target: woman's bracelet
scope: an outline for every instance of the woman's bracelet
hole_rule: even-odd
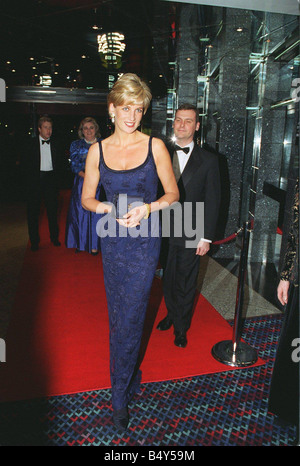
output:
[[[147,209],[147,212],[146,215],[142,218],[147,219],[148,219],[150,215],[151,210],[150,206],[151,205],[146,203],[143,205],[145,205]]]

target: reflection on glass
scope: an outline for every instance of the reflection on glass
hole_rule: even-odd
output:
[[[281,185],[287,181],[289,170],[291,158],[291,153],[293,140],[294,124],[294,120],[295,118],[293,109],[292,111],[287,110],[286,113],[285,127],[284,138],[282,146],[282,159],[280,177],[280,183]]]

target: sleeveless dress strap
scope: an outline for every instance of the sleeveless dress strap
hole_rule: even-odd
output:
[[[153,137],[151,136],[149,137],[148,150],[148,157],[147,157],[149,160],[150,156],[153,160],[152,144],[152,141]]]
[[[98,141],[99,147],[99,166],[101,161],[102,161],[103,157],[102,145],[101,141],[102,140]]]

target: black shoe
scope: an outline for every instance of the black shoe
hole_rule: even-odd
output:
[[[129,419],[128,408],[126,407],[119,410],[114,411],[113,416],[113,420],[114,424],[120,432],[124,432],[127,428],[129,423]]]
[[[95,256],[98,255],[99,251],[91,251],[91,255]]]
[[[175,337],[174,344],[179,347],[183,347],[182,348],[186,347],[187,343],[186,332],[175,332]]]
[[[38,244],[32,244],[31,247],[31,251],[38,251],[39,247]]]
[[[162,320],[161,320],[157,326],[157,329],[164,331],[170,329],[173,323],[171,319],[167,316]]]
[[[61,246],[61,242],[60,244],[59,240],[54,240],[53,239],[52,244],[57,247]]]

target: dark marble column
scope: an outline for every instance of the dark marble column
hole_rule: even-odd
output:
[[[235,232],[240,225],[239,221],[241,186],[243,163],[243,151],[248,83],[249,59],[251,39],[251,11],[227,8],[223,24],[223,28],[217,40],[212,42],[213,47],[211,51],[213,55],[212,67],[219,58],[219,76],[217,85],[211,78],[210,89],[213,101],[213,113],[209,108],[208,123],[208,134],[207,140],[210,146],[214,145],[210,134],[213,129],[216,135],[216,126],[219,125],[218,136],[219,140],[217,149],[219,153],[221,173],[222,191],[222,200],[218,231],[220,238],[228,236]],[[221,245],[215,253],[215,257],[232,258],[235,253],[235,242]],[[237,31],[238,26],[242,28],[242,32]],[[219,51],[213,50],[217,47]]]
[[[185,103],[196,105],[198,92],[197,78],[199,69],[198,63],[199,57],[199,31],[200,27],[198,15],[198,6],[194,5],[187,5],[181,9],[180,18],[179,38],[177,46],[178,83],[177,94],[178,105]]]

